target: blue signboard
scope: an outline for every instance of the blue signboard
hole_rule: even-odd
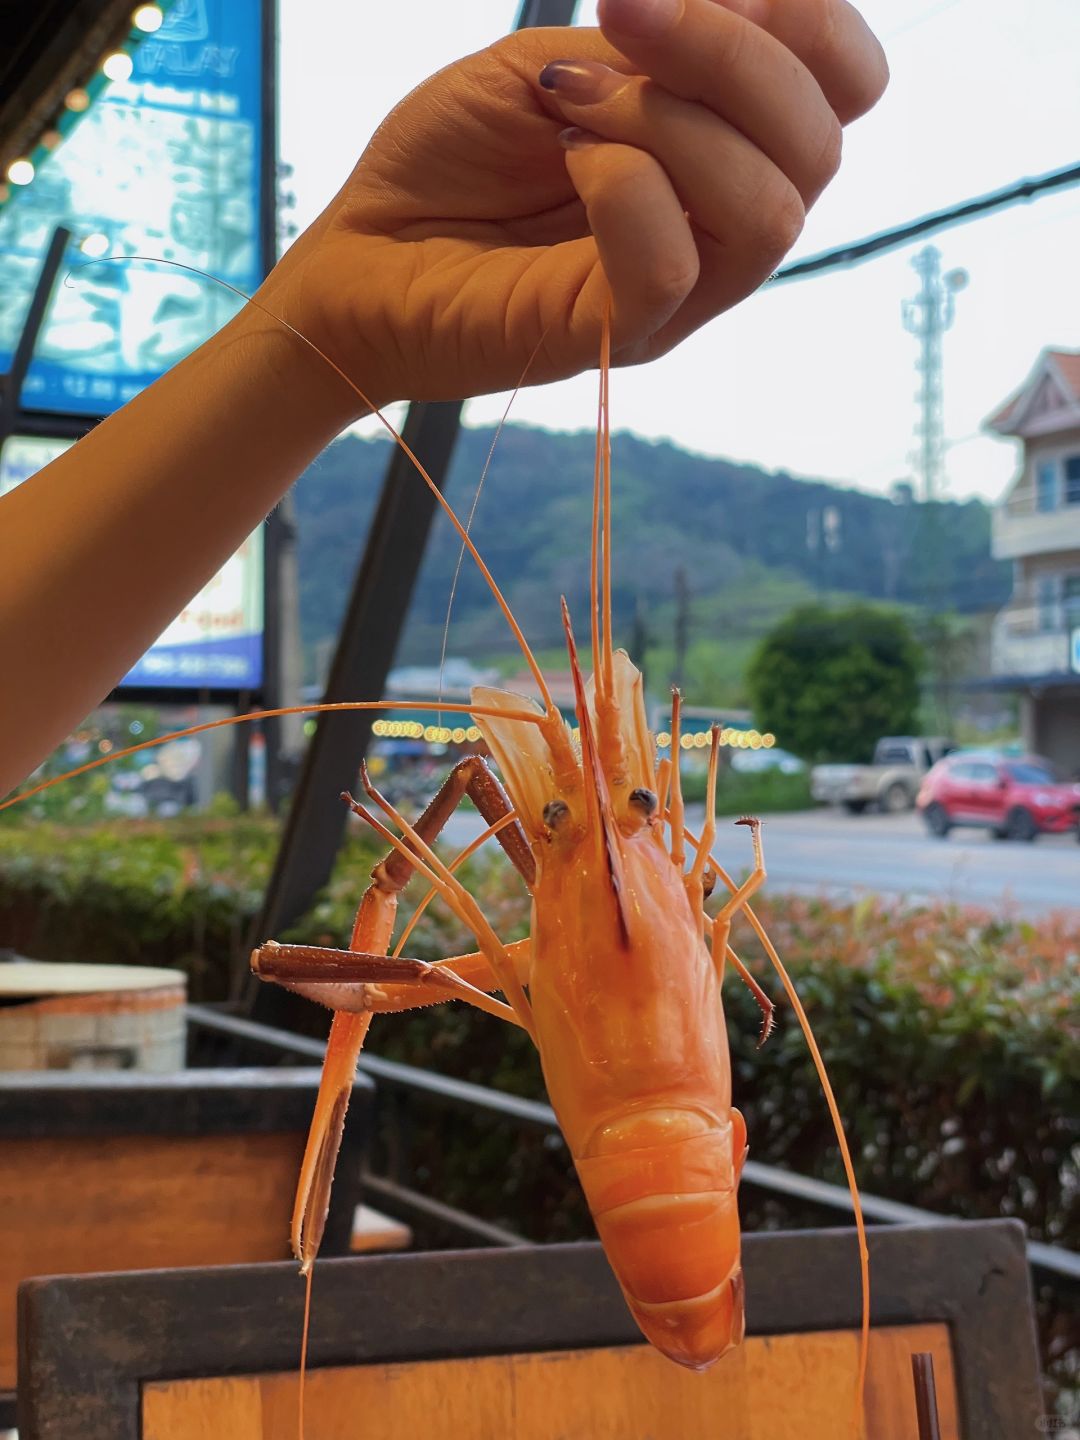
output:
[[[221,287],[175,267],[99,258],[148,256],[181,262],[249,291],[261,280],[259,244],[261,76],[261,0],[175,0],[159,31],[136,46],[130,79],[108,83],[63,143],[41,163],[33,182],[13,191],[0,212],[0,370],[9,362],[53,228],[62,223],[74,231],[67,282],[58,286],[22,394],[24,408],[98,415],[114,410],[213,333],[236,311],[239,301]]]
[[[121,682],[122,686],[190,690],[257,690],[261,682],[264,603],[262,531],[258,529],[181,612]],[[14,436],[0,447],[0,498],[69,448],[69,441]]]
[[[147,256],[181,263],[250,292],[261,282],[262,0],[172,0],[160,29],[133,48],[131,75],[106,83],[60,145],[42,159],[30,184],[12,188],[0,212],[0,373],[11,360],[44,255],[56,225],[69,227],[74,237],[20,396],[24,410],[98,416],[118,408],[225,324],[242,303],[225,288],[184,269],[122,257]],[[133,669],[124,684],[183,689],[258,690],[262,681],[262,534],[257,532]],[[10,488],[50,457],[27,441],[8,441],[3,488]]]

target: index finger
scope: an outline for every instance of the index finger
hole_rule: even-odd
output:
[[[602,29],[614,45],[636,63],[646,67],[655,45],[662,45],[672,31],[704,6],[717,5],[767,31],[795,55],[812,74],[843,125],[869,110],[881,96],[888,81],[888,66],[881,46],[857,10],[846,0],[600,0],[599,17]]]
[[[846,124],[864,114],[880,99],[890,76],[883,48],[858,10],[847,0],[714,0],[768,31],[789,48],[813,72],[841,122]]]

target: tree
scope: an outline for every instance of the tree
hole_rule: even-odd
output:
[[[757,727],[775,733],[779,743],[809,761],[869,762],[876,741],[883,735],[909,733],[914,729],[920,698],[921,652],[906,621],[900,615],[865,605],[835,611],[815,605],[796,609],[764,638],[750,664],[747,680]]]

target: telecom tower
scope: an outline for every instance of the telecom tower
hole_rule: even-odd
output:
[[[926,503],[938,497],[944,474],[944,448],[942,338],[955,319],[955,295],[968,284],[968,273],[960,268],[941,275],[941,252],[930,244],[911,261],[922,282],[918,296],[903,302],[903,324],[920,342],[920,355],[916,366],[921,376],[921,386],[916,395],[922,413],[916,429],[918,448],[913,457],[922,483],[922,498]]]

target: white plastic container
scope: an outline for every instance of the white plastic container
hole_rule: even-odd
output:
[[[178,970],[133,966],[92,965],[17,960],[0,964],[0,1070],[32,1070],[55,1069],[172,1071],[184,1068],[186,1041],[186,976]]]

